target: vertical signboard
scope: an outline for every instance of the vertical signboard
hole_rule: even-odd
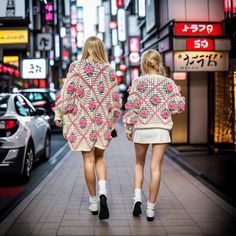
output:
[[[19,18],[25,19],[26,17],[25,8],[26,8],[25,4],[25,0],[1,0],[0,7],[0,19],[3,18],[4,18],[6,21],[8,17],[10,19]]]
[[[126,27],[125,14],[125,10],[121,8],[119,9],[118,10],[117,16],[118,28],[118,40],[122,42],[124,42],[126,39]]]

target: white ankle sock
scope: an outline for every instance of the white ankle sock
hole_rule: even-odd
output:
[[[96,203],[98,201],[98,197],[96,196],[92,197],[91,195],[89,198],[89,202],[92,203]]]
[[[135,188],[134,191],[134,198],[133,198],[135,202],[140,201],[141,203],[141,189],[137,188]]]
[[[147,209],[154,210],[155,206],[155,203],[150,203],[148,200],[147,203]]]
[[[106,181],[107,180],[100,180],[98,181],[99,187],[99,195],[105,194],[103,195],[107,196]]]

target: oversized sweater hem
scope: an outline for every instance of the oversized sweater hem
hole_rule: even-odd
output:
[[[137,124],[139,125],[135,125],[134,124],[133,129],[146,128],[161,128],[169,130],[171,130],[173,126],[173,124],[169,125],[157,124]]]

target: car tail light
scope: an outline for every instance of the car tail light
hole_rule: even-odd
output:
[[[17,130],[19,126],[19,124],[17,120],[12,119],[10,120],[0,120],[0,137],[8,137],[14,134]]]
[[[55,103],[53,102],[51,102],[50,105],[51,108],[55,107]]]

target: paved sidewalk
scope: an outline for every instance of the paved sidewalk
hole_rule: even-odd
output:
[[[132,205],[134,165],[134,151],[132,143],[127,141],[123,129],[119,127],[119,137],[112,142],[106,153],[106,157],[108,169],[108,202],[110,209],[110,219],[105,221],[100,221],[97,216],[93,216],[88,210],[88,192],[85,183],[83,173],[83,166],[81,154],[74,152],[69,152],[66,156],[41,184],[0,224],[0,235],[10,235],[14,236],[23,235],[43,235],[47,236],[54,235],[170,235],[236,235],[236,209],[231,206],[223,200],[167,157],[164,159],[161,185],[156,208],[158,214],[153,222],[147,222],[145,215],[145,203],[148,197],[149,161],[149,157],[147,159],[143,192],[143,215],[139,218],[132,217]]]

